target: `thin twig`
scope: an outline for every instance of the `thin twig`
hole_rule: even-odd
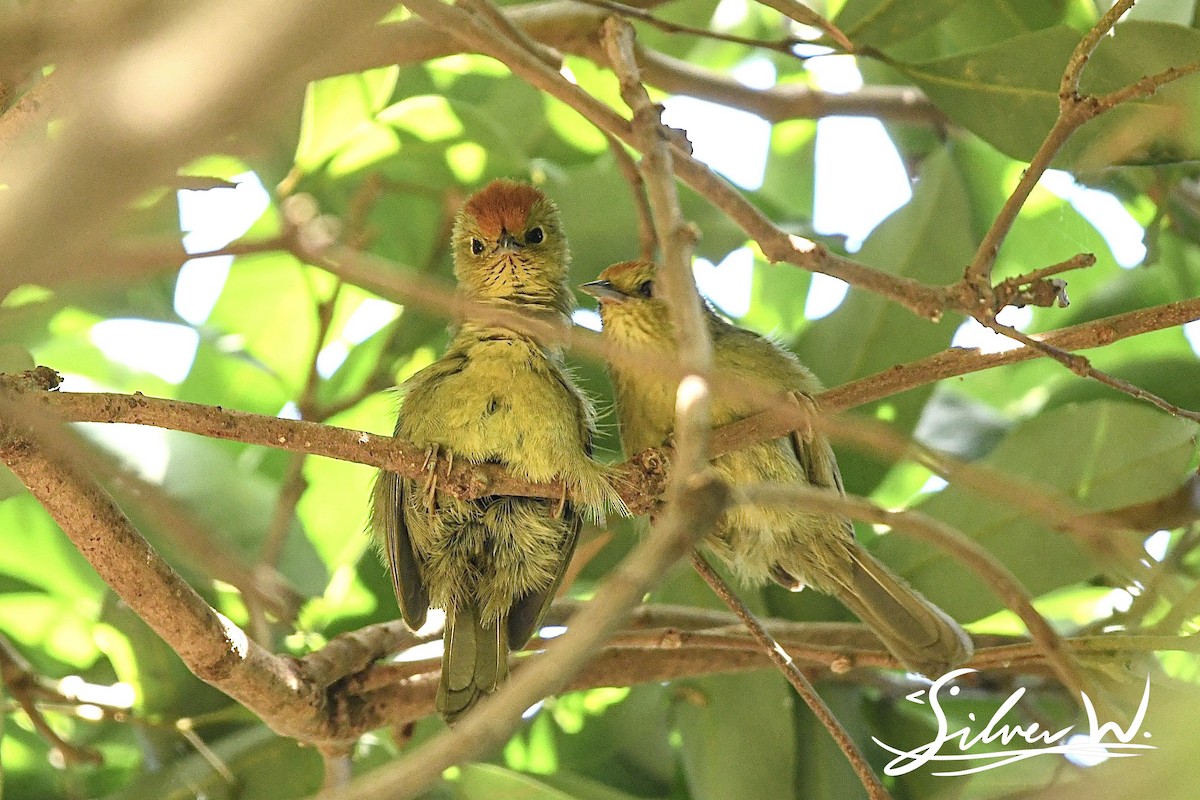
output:
[[[654,104],[642,84],[634,50],[634,31],[627,21],[613,16],[602,25],[602,42],[619,81],[622,97],[633,113],[632,131],[642,155],[641,167],[655,230],[662,254],[659,276],[664,296],[675,331],[680,363],[690,373],[707,377],[712,367],[712,342],[692,273],[692,256],[699,232],[682,217],[675,181],[672,150],[667,143],[670,134],[661,121],[661,107]]]
[[[37,705],[36,698],[39,694],[58,694],[32,667],[4,635],[0,634],[0,680],[7,691],[25,713],[36,732],[61,754],[64,763],[68,765],[85,764],[97,765],[104,762],[100,752],[92,748],[75,745],[61,737],[48,722]]]
[[[805,25],[816,28],[824,32],[846,53],[853,54],[856,50],[855,46],[846,35],[832,22],[797,0],[757,0],[762,4],[777,10],[786,17]]]
[[[750,47],[771,50],[793,58],[804,60],[792,49],[798,44],[804,43],[800,38],[790,37],[780,40],[764,40],[740,36],[674,22],[657,17],[648,10],[609,0],[577,0],[583,3],[610,11],[625,17],[638,20],[667,33],[691,35],[716,41],[723,41]]]
[[[681,148],[670,144],[674,174],[725,213],[757,243],[771,261],[783,261],[807,270],[825,273],[880,294],[902,305],[923,318],[939,320],[945,310],[948,296],[944,289],[928,287],[915,280],[889,274],[831,253],[818,243],[784,232],[730,184]],[[409,0],[408,7],[431,23],[470,47],[500,60],[530,84],[572,107],[600,129],[639,149],[643,143],[630,124],[610,107],[579,89],[531,53],[509,40],[495,37],[492,28],[466,11],[431,0]]]
[[[620,141],[605,132],[605,136],[614,159],[629,187],[637,214],[638,226],[639,257],[643,260],[653,260],[657,249],[657,242],[651,210],[646,194],[644,181],[634,161]]]
[[[1102,96],[1081,95],[1079,90],[1082,73],[1100,42],[1133,5],[1136,0],[1118,0],[1081,39],[1074,49],[1061,78],[1059,92],[1059,115],[981,242],[971,262],[965,271],[957,293],[957,307],[977,317],[982,312],[991,315],[991,271],[1003,242],[1032,191],[1067,140],[1083,124],[1128,100],[1152,94],[1163,85],[1200,70],[1200,61],[1190,62],[1180,67],[1173,67]]]
[[[696,571],[743,623],[766,654],[797,692],[829,733],[852,766],[868,795],[875,800],[890,800],[890,795],[870,767],[862,753],[810,682],[797,667],[793,659],[768,632],[699,551],[692,551],[692,565]]]
[[[1049,356],[1037,347],[1022,347],[998,353],[982,353],[975,349],[953,347],[923,359],[896,366],[825,391],[818,399],[822,407],[829,411],[842,410],[865,404],[944,379]],[[1034,334],[1029,337],[1067,352],[1104,346],[1132,336],[1178,326],[1200,319],[1200,297],[1141,309],[1039,334]]]
[[[1099,370],[1092,366],[1089,359],[1076,353],[1071,353],[1025,334],[1014,328],[997,322],[992,318],[982,314],[975,316],[977,320],[986,327],[1016,341],[1039,350],[1065,366],[1080,377],[1090,378],[1132,397],[1149,403],[1174,416],[1200,422],[1200,412],[1184,409],[1143,388]]]

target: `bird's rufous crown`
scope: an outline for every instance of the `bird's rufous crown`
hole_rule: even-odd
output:
[[[524,233],[532,206],[547,199],[542,192],[530,185],[509,180],[496,180],[471,196],[464,205],[463,212],[474,220],[481,233],[490,238],[499,238],[503,230],[516,234]]]

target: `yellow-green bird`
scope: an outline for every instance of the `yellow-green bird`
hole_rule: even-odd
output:
[[[430,607],[445,609],[444,656],[436,706],[449,721],[499,686],[507,674],[507,655],[530,639],[555,594],[575,548],[584,516],[600,516],[613,491],[605,479],[605,468],[591,459],[594,417],[590,403],[572,382],[558,350],[507,327],[472,318],[468,311],[443,356],[405,382],[396,436],[459,460],[504,465],[514,476],[535,482],[563,481],[569,492],[565,501],[497,496],[466,502],[429,490],[425,483],[381,471],[374,490],[371,526],[389,566],[403,619],[414,631],[423,624]],[[452,235],[454,267],[461,295],[480,304],[566,321],[574,304],[567,282],[568,245],[555,204],[538,189],[522,183],[498,179],[468,198],[457,216]]]
[[[794,591],[809,586],[838,598],[877,634],[884,644],[906,667],[933,677],[970,658],[973,644],[958,624],[855,542],[852,523],[844,517],[782,506],[760,507],[741,505],[727,511],[705,543],[745,582],[759,586],[771,579]],[[581,289],[599,299],[604,336],[621,345],[672,354],[677,346],[668,310],[656,290],[656,266],[650,262],[634,261],[611,266]],[[844,491],[833,451],[824,437],[813,432],[803,435],[796,433],[715,458],[713,468],[732,486],[765,482],[784,483],[795,482]],[[714,365],[718,376],[809,396],[821,391],[818,380],[794,356],[766,338],[733,325],[705,305],[705,315],[714,350]],[[628,455],[662,445],[673,433],[676,385],[658,370],[639,368],[632,362],[611,363],[622,441]],[[765,407],[768,390],[715,394],[711,411],[714,427],[753,415]]]

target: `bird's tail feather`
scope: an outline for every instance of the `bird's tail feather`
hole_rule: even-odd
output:
[[[969,659],[973,653],[973,645],[970,638],[956,622],[863,548],[855,546],[851,549],[852,563],[850,578],[839,594],[839,599],[873,630],[890,652],[909,669],[934,678]]]
[[[447,612],[442,672],[436,699],[436,709],[449,722],[472,707],[483,695],[493,692],[508,675],[508,639],[506,619],[501,618],[484,625],[475,607],[469,605]]]

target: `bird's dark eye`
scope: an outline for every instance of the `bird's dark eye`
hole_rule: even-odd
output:
[[[484,245],[482,241],[476,237],[471,240],[471,249],[473,254],[478,255],[482,253],[484,249]]]
[[[544,238],[544,233],[541,227],[534,227],[527,231],[525,237],[527,244],[537,244],[542,242]]]
[[[639,285],[637,289],[638,292],[642,297],[649,298],[653,297],[653,282],[650,280],[646,280]]]

